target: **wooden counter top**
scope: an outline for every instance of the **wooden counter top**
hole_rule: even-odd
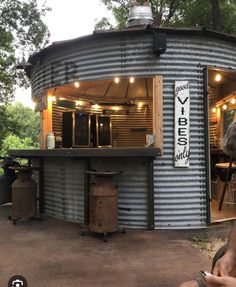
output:
[[[62,148],[60,149],[42,149],[34,150],[30,149],[26,150],[9,150],[8,154],[11,156],[26,158],[30,158],[53,157],[53,158],[60,157],[87,158],[91,158],[114,157],[153,157],[160,156],[160,149],[156,148],[67,148]]]

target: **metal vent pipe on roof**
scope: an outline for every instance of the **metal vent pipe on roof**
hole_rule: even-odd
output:
[[[141,25],[149,25],[153,23],[153,16],[151,7],[149,3],[150,2],[146,2],[141,6],[140,6],[136,4],[134,6],[130,7],[128,20],[127,27],[129,27]]]

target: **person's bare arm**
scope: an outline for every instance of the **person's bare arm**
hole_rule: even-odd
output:
[[[236,225],[234,225],[229,235],[227,249],[223,257],[218,260],[213,270],[213,274],[217,276],[227,276],[232,275],[232,272],[236,272]],[[236,273],[234,274],[235,276],[236,274]]]

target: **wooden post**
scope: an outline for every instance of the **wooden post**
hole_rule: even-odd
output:
[[[47,95],[45,95],[47,103],[47,109],[44,110],[40,112],[40,149],[45,149],[46,147],[46,141],[48,133],[51,133],[52,131],[52,99],[48,91]]]
[[[161,76],[156,76],[153,80],[153,132],[155,136],[155,138],[154,147],[159,148],[162,155],[163,151],[163,77]]]

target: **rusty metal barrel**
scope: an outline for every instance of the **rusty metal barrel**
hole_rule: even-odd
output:
[[[113,175],[118,174],[118,172],[113,172],[109,171],[105,172],[91,171],[87,171],[87,173],[94,174],[96,177],[96,182],[90,185],[89,200],[89,225],[88,227],[90,231],[98,233],[108,233],[115,232],[118,228],[118,191],[113,182]]]
[[[35,181],[31,178],[32,169],[36,169],[35,168],[29,167],[13,167],[17,172],[17,179],[13,182],[12,187],[12,219],[14,224],[16,220],[23,218],[28,218],[36,216],[37,212],[37,185]]]
[[[15,171],[9,168],[11,166],[15,166],[19,165],[18,163],[13,160],[13,158],[7,157],[0,157],[0,160],[2,160],[0,167],[2,167],[4,171],[4,172],[0,177],[0,204],[3,204],[8,203],[12,201],[12,184],[16,179],[17,175],[16,177]]]

